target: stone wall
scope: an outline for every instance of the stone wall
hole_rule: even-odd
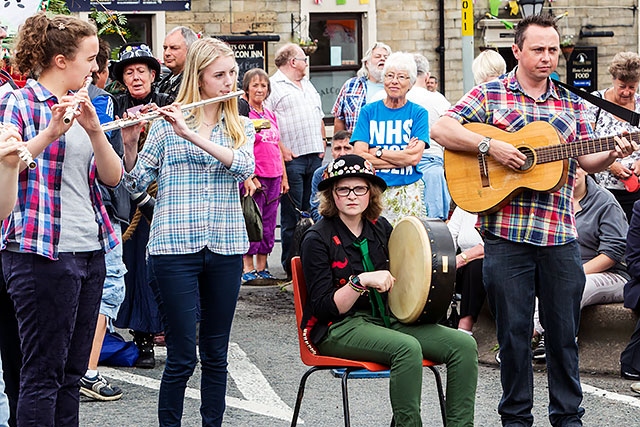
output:
[[[607,68],[614,54],[623,50],[638,51],[638,16],[632,11],[637,0],[620,0],[614,3],[609,0],[556,0],[551,3],[545,2],[544,11],[552,11],[557,17],[567,11],[567,16],[558,22],[561,31],[575,34],[576,45],[598,46],[598,88],[605,88],[611,83]],[[269,45],[269,70],[274,71],[273,54],[278,46],[291,40],[291,15],[300,16],[301,1],[311,2],[311,0],[234,0],[230,2],[214,0],[193,0],[191,12],[166,12],[166,30],[176,25],[190,25],[193,29],[210,35],[249,31],[277,34],[281,37],[281,43]],[[439,41],[439,0],[369,0],[376,3],[376,25],[377,39],[390,45],[394,50],[415,51],[423,53],[430,61],[432,70],[437,76],[440,72],[440,56],[436,51]],[[455,102],[463,93],[463,71],[461,28],[461,0],[444,0],[445,14],[445,71],[443,76],[447,98]],[[579,38],[580,28],[592,25],[591,31],[613,31],[616,36],[605,38]],[[475,1],[474,10],[475,22],[483,18],[488,10],[488,0]],[[502,0],[499,17],[509,19],[508,0]],[[481,30],[475,29],[475,55],[482,45]],[[311,6],[313,12],[322,12],[324,8],[337,6],[328,4],[333,0],[325,0],[324,4]],[[566,78],[565,60],[561,55],[558,72],[562,79]]]

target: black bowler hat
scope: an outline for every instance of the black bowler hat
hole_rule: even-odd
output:
[[[340,157],[329,163],[323,174],[323,179],[318,186],[318,190],[322,191],[328,188],[336,181],[343,178],[356,177],[365,179],[379,187],[382,191],[386,190],[387,186],[386,182],[381,178],[376,175],[373,165],[362,157],[354,154],[348,154]]]

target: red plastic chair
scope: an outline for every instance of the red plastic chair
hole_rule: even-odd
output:
[[[305,345],[300,327],[304,308],[307,296],[307,290],[302,268],[300,257],[296,256],[291,260],[294,302],[299,345],[301,359],[304,364],[312,367],[302,376],[299,387],[291,425],[296,427],[307,379],[312,373],[321,370],[344,369],[341,376],[342,384],[343,409],[344,413],[345,427],[350,427],[350,420],[347,381],[351,372],[365,369],[372,372],[386,371],[390,368],[386,365],[365,361],[353,360],[313,354]],[[446,415],[445,398],[441,378],[434,362],[424,359],[423,366],[429,368],[434,374],[437,388],[443,425],[446,426]],[[393,418],[390,426],[394,426]]]

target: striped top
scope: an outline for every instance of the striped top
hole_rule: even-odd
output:
[[[57,261],[61,224],[61,196],[62,176],[66,145],[65,140],[66,135],[62,135],[59,139],[49,144],[44,151],[35,159],[37,166],[34,170],[25,169],[19,174],[18,193],[18,201],[12,213],[2,224],[2,239],[0,250],[10,244],[22,252],[34,253]],[[24,141],[29,141],[45,130],[51,120],[51,107],[57,103],[57,98],[49,91],[35,80],[29,79],[24,88],[10,92],[4,96],[0,102],[0,113],[3,123],[10,123],[16,126]],[[98,224],[98,240],[106,252],[116,246],[118,241],[103,203],[96,177],[98,171],[93,158],[87,171],[91,203],[95,214],[93,218]]]
[[[532,98],[524,92],[516,78],[515,69],[498,79],[475,87],[445,114],[463,123],[476,122],[487,123],[509,132],[514,132],[535,121],[546,121],[555,127],[562,142],[568,143],[580,139],[593,139],[593,132],[588,122],[584,118],[585,106],[577,96],[556,85],[549,79],[548,90],[537,99]],[[572,203],[573,190],[577,161],[569,158],[569,171],[567,183],[557,191],[551,193],[526,190],[516,196],[499,211],[486,215],[479,215],[479,223],[482,230],[514,242],[545,246],[561,245],[575,240],[577,235]]]
[[[221,255],[244,254],[250,248],[241,207],[238,184],[246,179],[253,173],[255,165],[253,150],[255,133],[252,121],[243,117],[248,142],[238,149],[234,149],[234,157],[230,168],[225,167],[221,162],[192,143],[176,135],[171,125],[166,120],[157,120],[152,123],[146,141],[134,167],[123,179],[126,188],[133,192],[144,191],[152,181],[157,180],[158,190],[148,245],[148,252],[152,255],[171,255],[196,253],[206,247],[213,252]],[[224,116],[212,130],[210,139],[212,143],[233,149],[233,142],[224,130]]]

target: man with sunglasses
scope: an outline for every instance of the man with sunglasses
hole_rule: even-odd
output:
[[[276,114],[281,134],[281,147],[290,188],[288,195],[281,200],[281,224],[282,246],[281,262],[284,270],[290,275],[290,267],[289,263],[294,229],[302,211],[308,211],[310,207],[311,183],[314,171],[321,165],[326,146],[321,99],[317,91],[306,75],[308,59],[298,44],[287,43],[276,52],[275,61],[278,71],[270,78],[271,93],[264,103],[265,107]]]

